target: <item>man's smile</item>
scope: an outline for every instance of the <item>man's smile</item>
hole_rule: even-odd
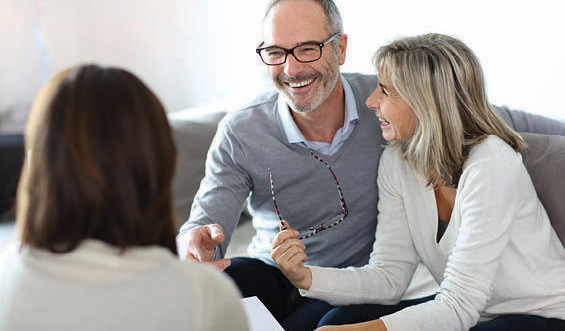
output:
[[[297,82],[290,82],[286,83],[291,87],[294,88],[298,88],[306,86],[312,83],[315,79],[316,78],[313,78],[309,79]]]

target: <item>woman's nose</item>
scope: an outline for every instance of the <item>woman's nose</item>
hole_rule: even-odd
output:
[[[377,111],[379,108],[379,100],[377,94],[378,92],[376,88],[369,96],[366,101],[366,106],[371,109]]]

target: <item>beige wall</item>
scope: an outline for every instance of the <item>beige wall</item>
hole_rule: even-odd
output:
[[[148,83],[161,98],[168,110],[207,105],[240,103],[270,86],[263,67],[253,51],[257,44],[262,39],[260,29],[265,0],[0,0],[0,131],[22,129],[28,107],[39,87],[50,75],[68,66],[84,62],[94,62],[121,66],[132,70]],[[565,45],[561,42],[565,24],[557,1],[484,0],[468,1],[440,0],[371,1],[367,0],[336,0],[341,9],[349,39],[348,57],[342,71],[372,72],[371,57],[377,47],[397,36],[436,31],[458,36],[476,50],[484,65],[491,99],[494,103],[565,119],[561,98],[565,73]]]
[[[240,1],[222,0],[45,0],[0,0],[0,115],[0,130],[6,131],[8,120],[12,129],[20,130],[25,122],[25,114],[36,92],[46,79],[63,68],[80,63],[91,62],[124,67],[134,72],[150,85],[163,101],[167,110],[173,110],[216,103],[226,103],[250,98],[259,92],[265,84],[262,67],[258,64],[254,50],[260,35],[261,19],[265,0],[244,1],[248,6],[242,7]]]

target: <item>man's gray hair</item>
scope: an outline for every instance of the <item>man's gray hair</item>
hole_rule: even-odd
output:
[[[301,0],[304,1],[312,1],[319,4],[323,9],[328,20],[328,30],[329,34],[340,33],[338,34],[343,34],[343,24],[341,15],[338,8],[333,0]],[[274,6],[282,2],[288,0],[271,0],[266,9],[265,14],[263,19],[264,21]]]

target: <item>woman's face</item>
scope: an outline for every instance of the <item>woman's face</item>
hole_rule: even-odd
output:
[[[383,70],[384,74],[379,75],[379,83],[377,87],[371,94],[366,101],[367,107],[373,110],[381,123],[382,134],[384,139],[388,141],[407,141],[412,137],[418,124],[417,118],[414,112],[401,97],[390,82],[390,76]]]

